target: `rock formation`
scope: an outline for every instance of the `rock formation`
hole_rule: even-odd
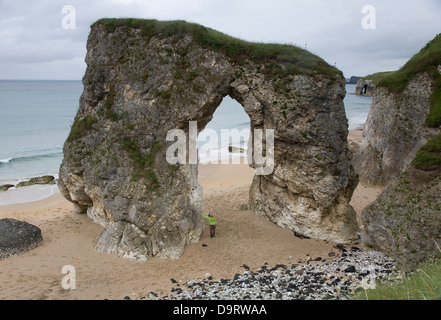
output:
[[[35,248],[41,244],[43,240],[40,229],[37,227],[28,223],[8,218],[0,219],[0,260],[2,260],[14,256],[22,254]]]
[[[277,224],[309,237],[345,242],[357,238],[357,226],[354,210],[348,205],[358,180],[350,165],[351,153],[347,145],[348,124],[344,109],[345,81],[341,72],[306,51],[292,46],[255,44],[235,39],[210,29],[180,21],[169,22],[129,19],[103,19],[93,24],[87,46],[87,70],[83,79],[84,89],[76,118],[64,147],[64,160],[60,169],[59,188],[63,195],[74,204],[77,212],[86,213],[94,221],[106,227],[97,238],[96,246],[99,251],[121,254],[127,258],[145,260],[151,257],[178,258],[187,244],[198,241],[202,231],[203,195],[197,177],[197,164],[168,164],[166,154],[173,142],[167,142],[167,132],[179,128],[189,138],[195,133],[190,130],[189,121],[197,121],[197,131],[203,130],[224,97],[229,95],[241,104],[251,120],[251,129],[275,130],[274,169],[269,175],[256,175],[250,190],[250,204],[256,213],[267,217]],[[254,161],[251,166],[258,169],[266,165]]]
[[[363,210],[361,215],[362,225],[361,237],[364,244],[384,252],[395,259],[402,269],[413,270],[426,260],[440,255],[441,237],[441,79],[441,35],[439,35],[408,62],[402,69],[385,77],[379,84],[374,94],[374,101],[364,131],[364,138],[360,151],[354,156],[354,165],[362,183],[387,186],[378,199]]]
[[[9,190],[9,189],[14,187],[15,186],[10,184],[6,184],[4,185],[0,185],[0,191],[3,192]]]
[[[39,177],[32,178],[29,180],[20,182],[14,186],[17,188],[34,185],[41,184],[55,184],[55,177],[51,176],[43,176]]]
[[[434,173],[422,172],[414,168],[410,168],[398,180],[387,187],[377,200],[364,209],[362,213],[362,230],[361,235],[363,243],[369,247],[382,251],[395,259],[399,267],[406,270],[413,270],[428,259],[437,257],[441,254],[440,250],[441,244],[441,191],[441,180],[437,177],[433,178]],[[438,171],[434,176],[440,176]]]
[[[368,96],[372,96],[374,92],[376,87],[373,82],[373,80],[362,78],[364,79],[359,79],[356,84],[356,89],[355,94],[359,95]]]
[[[425,127],[425,122],[431,107],[430,97],[432,92],[431,85],[431,80],[426,72],[415,76],[403,91],[398,93],[390,92],[386,87],[378,87],[374,93],[372,106],[363,130],[363,139],[360,150],[354,157],[354,166],[360,177],[360,181],[368,185],[384,186],[391,181],[396,180],[415,157],[416,153],[434,133],[433,129]]]

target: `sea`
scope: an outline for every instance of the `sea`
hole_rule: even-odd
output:
[[[46,175],[52,175],[57,178],[60,165],[63,158],[63,145],[69,133],[79,105],[79,100],[83,90],[82,81],[18,81],[0,80],[0,185],[7,184],[14,184],[35,177]],[[199,159],[201,163],[216,163],[222,159],[244,157],[244,153],[239,152],[231,154],[227,148],[232,145],[246,149],[248,137],[246,133],[250,126],[250,119],[239,103],[227,96],[216,111],[211,122],[207,126],[203,132],[199,134],[197,146],[204,151],[199,153]],[[350,130],[362,128],[367,118],[373,98],[354,95],[355,85],[348,85],[346,98],[344,102]],[[0,192],[0,206],[15,203],[37,200],[58,192],[56,185],[51,186],[36,186],[16,189],[12,188],[5,192]],[[223,130],[235,131],[240,133],[237,140],[221,139]]]

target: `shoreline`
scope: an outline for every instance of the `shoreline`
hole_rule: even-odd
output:
[[[8,205],[18,204],[43,200],[48,198],[53,195],[59,193],[57,184],[51,185],[47,184],[37,185],[21,187],[20,188],[12,187],[8,190],[4,191],[0,191],[0,207]],[[239,156],[235,153],[231,153],[230,165],[247,165],[246,154]],[[348,137],[349,142],[354,141],[361,144],[363,128],[352,130],[350,130]],[[15,185],[21,182],[29,180],[30,178],[24,179],[16,179],[8,183],[14,183]],[[217,165],[207,162],[199,162],[199,168],[211,165]],[[55,181],[58,180],[58,174],[53,174]],[[240,164],[231,163],[233,161],[240,161]]]
[[[204,224],[204,229],[199,242],[188,245],[180,258],[175,260],[151,259],[145,262],[135,262],[116,255],[101,253],[95,250],[94,245],[97,235],[102,231],[103,227],[92,222],[87,216],[74,213],[72,204],[59,193],[38,201],[0,206],[0,218],[12,218],[30,223],[40,228],[43,236],[43,243],[38,247],[26,253],[0,261],[0,299],[67,300],[120,300],[127,296],[133,299],[140,299],[154,292],[162,296],[168,295],[172,289],[196,279],[205,279],[208,272],[215,281],[221,279],[232,279],[237,274],[243,274],[245,264],[252,272],[256,272],[265,264],[269,269],[282,264],[287,266],[306,263],[319,258],[328,259],[331,252],[339,253],[334,242],[311,239],[298,239],[291,230],[282,229],[265,218],[255,215],[252,211],[240,209],[242,205],[248,203],[248,193],[255,171],[246,164],[238,165],[199,165],[199,181],[204,191],[204,213],[209,212],[214,214],[219,221],[216,238],[210,239],[208,226]],[[355,191],[351,204],[359,215],[362,208],[376,198],[381,190],[360,185]],[[62,268],[67,265],[74,267],[76,272],[76,289],[66,290],[62,287],[63,276]]]

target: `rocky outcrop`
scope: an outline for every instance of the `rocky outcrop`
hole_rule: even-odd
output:
[[[34,185],[40,184],[55,184],[55,177],[53,176],[43,176],[39,177],[32,178],[29,180],[20,182],[14,186],[17,188]]]
[[[441,196],[441,179],[436,177],[439,173],[428,173],[412,168],[402,175],[398,180],[387,187],[377,200],[364,209],[362,213],[362,227],[361,238],[365,245],[384,252],[395,259],[400,268],[411,271],[429,259],[439,257],[441,253]]]
[[[180,21],[173,22],[127,19],[104,19],[94,24],[88,39],[86,60],[88,67],[83,79],[84,89],[76,118],[64,147],[64,160],[60,169],[59,186],[61,193],[74,204],[77,212],[84,212],[94,221],[106,227],[97,239],[96,246],[99,251],[121,254],[132,259],[143,260],[153,257],[178,258],[187,244],[198,241],[202,231],[201,215],[203,210],[202,189],[197,180],[197,164],[171,164],[166,161],[167,150],[177,142],[167,141],[167,133],[178,128],[188,139],[196,135],[189,125],[189,121],[197,121],[197,131],[203,130],[224,97],[229,95],[241,104],[251,120],[251,130],[260,129],[265,133],[274,129],[274,167],[265,175],[256,175],[250,191],[250,204],[256,213],[267,217],[279,225],[306,236],[343,242],[358,238],[355,211],[348,205],[357,181],[355,173],[350,166],[351,153],[347,143],[348,125],[343,103],[345,83],[342,73],[304,50],[290,46],[254,44],[234,39],[210,29]],[[258,170],[271,165],[269,149],[266,164],[254,160],[251,166]],[[190,147],[187,156],[181,159],[191,160]]]
[[[441,34],[430,42],[401,69],[382,78],[374,95],[374,102],[364,130],[364,138],[360,151],[355,155],[354,164],[360,175],[360,179],[363,183],[387,186],[379,198],[363,210],[361,215],[362,225],[361,237],[364,244],[384,252],[394,258],[402,269],[412,270],[430,258],[439,257],[441,241],[441,76],[440,68],[441,62]]]
[[[2,260],[14,256],[22,254],[35,248],[41,244],[43,240],[40,229],[37,227],[28,223],[8,218],[0,219],[0,260]]]
[[[0,191],[7,191],[12,188],[17,188],[35,185],[41,185],[54,184],[58,183],[54,176],[42,176],[38,177],[35,177],[28,180],[22,181],[18,183],[15,185],[10,184],[0,185]]]
[[[432,80],[426,72],[415,76],[402,92],[394,93],[383,87],[378,87],[374,93],[372,106],[363,131],[363,139],[360,150],[354,156],[354,166],[360,177],[360,181],[367,185],[383,186],[397,179],[413,160],[417,152],[438,131],[426,127],[425,122],[431,108]]]
[[[373,96],[374,92],[376,88],[375,83],[374,85],[373,80],[367,79],[359,79],[356,84],[356,89],[355,94],[358,95],[369,96],[369,97]]]
[[[14,185],[8,184],[4,184],[6,185],[1,185],[0,187],[0,191],[4,192],[5,191],[9,190],[9,189],[14,187]]]

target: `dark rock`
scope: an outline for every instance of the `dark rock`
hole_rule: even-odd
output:
[[[250,267],[245,264],[243,264],[243,268],[247,270],[250,270]]]
[[[41,176],[43,177],[38,177],[30,179],[30,183],[33,184],[51,184],[53,183],[55,179],[54,176]]]
[[[329,252],[328,255],[329,257],[333,257],[337,254],[334,252]]]
[[[274,271],[280,269],[284,270],[285,268],[286,270],[286,265],[281,264],[277,264],[277,265],[270,269],[270,271]]]
[[[315,261],[322,261],[322,258],[320,257],[318,257],[313,260]]]
[[[352,273],[356,272],[356,270],[355,266],[351,266],[347,267],[344,271],[346,273]]]
[[[298,286],[294,283],[289,283],[288,286],[288,288],[294,290],[298,290]]]
[[[310,237],[304,235],[299,233],[300,232],[293,231],[295,237],[296,237],[300,239],[310,239]]]
[[[124,300],[130,300],[132,299],[128,296],[126,296],[125,295]]]
[[[245,153],[245,149],[237,147],[231,146],[229,146],[228,149],[230,153]]]
[[[0,187],[0,191],[6,191],[15,186],[10,184],[4,184],[6,185],[1,185]]]
[[[206,244],[202,244],[202,247],[207,247],[209,245]]]
[[[37,177],[33,178],[28,181],[23,181],[19,183],[15,186],[16,188],[34,185],[41,184],[54,184],[54,182],[55,178],[52,176],[44,176],[40,177]]]
[[[357,84],[357,83],[362,77],[357,76],[353,76],[345,83],[350,84]]]
[[[175,279],[171,278],[170,281],[174,284],[178,283]]]
[[[43,240],[41,230],[37,227],[28,223],[8,218],[0,219],[0,260],[13,256],[22,254],[35,248],[41,244]]]

